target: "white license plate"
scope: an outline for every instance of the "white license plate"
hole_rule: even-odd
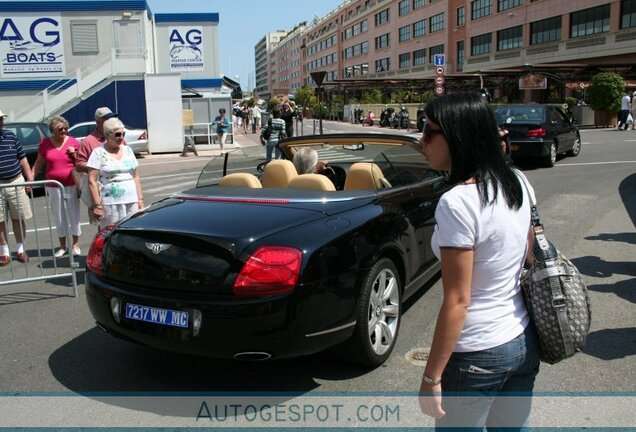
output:
[[[153,323],[163,325],[183,328],[187,328],[189,324],[189,312],[144,306],[130,303],[126,303],[125,316],[129,319]]]

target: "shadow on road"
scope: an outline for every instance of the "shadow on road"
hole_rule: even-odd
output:
[[[633,225],[636,227],[636,174],[632,174],[624,179],[619,186],[619,193],[624,206],[628,214],[631,219]]]
[[[628,328],[609,329],[605,329],[590,333],[587,338],[584,350],[585,353],[603,360],[611,360],[625,358],[636,354],[636,327],[626,327]]]

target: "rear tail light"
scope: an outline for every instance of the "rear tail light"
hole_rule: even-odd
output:
[[[279,246],[265,246],[256,250],[245,263],[233,285],[233,293],[238,296],[259,296],[285,294],[293,290],[298,279],[302,258],[302,252],[295,248]]]
[[[547,134],[546,133],[545,129],[541,128],[537,128],[539,129],[532,129],[527,132],[527,137],[543,137]]]
[[[141,135],[140,135],[138,139],[141,140],[147,139],[147,132],[148,131],[144,130]]]
[[[114,228],[114,224],[99,231],[95,237],[90,247],[86,261],[87,269],[94,274],[98,276],[104,276],[103,255],[103,251],[107,238]]]

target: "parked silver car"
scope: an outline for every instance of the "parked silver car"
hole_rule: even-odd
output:
[[[151,154],[147,137],[147,131],[144,129],[135,129],[125,125],[126,138],[126,142],[136,154],[144,153]],[[95,121],[77,123],[69,128],[69,134],[79,140],[92,133],[95,129],[96,125]]]

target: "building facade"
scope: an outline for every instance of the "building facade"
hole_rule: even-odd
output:
[[[444,54],[444,73],[449,79],[473,76],[516,78],[528,73],[539,72],[563,81],[587,81],[592,74],[606,70],[616,71],[628,79],[636,79],[636,0],[347,0],[339,7],[303,30],[301,36],[301,78],[304,84],[311,85],[310,72],[318,70],[327,72],[326,86],[331,80],[346,88],[346,81],[373,80],[432,80],[436,74],[435,55]],[[272,67],[270,82],[282,83],[286,71]],[[285,57],[285,53],[280,48],[276,58]]]
[[[63,114],[71,124],[92,119],[96,107],[107,105],[121,114],[131,126],[145,127],[147,122],[145,105],[144,78],[150,74],[173,73],[180,75],[182,86],[199,91],[220,91],[223,80],[219,78],[218,29],[219,17],[217,13],[178,14],[153,14],[144,0],[82,1],[61,0],[47,1],[16,0],[0,2],[0,99],[3,111],[8,113],[12,121],[41,121],[53,115]]]
[[[277,45],[280,40],[289,32],[285,30],[277,30],[279,31],[268,32],[255,46],[255,92],[261,97],[270,97],[271,95],[270,75],[269,71],[270,67],[270,62],[269,58],[271,49]]]

